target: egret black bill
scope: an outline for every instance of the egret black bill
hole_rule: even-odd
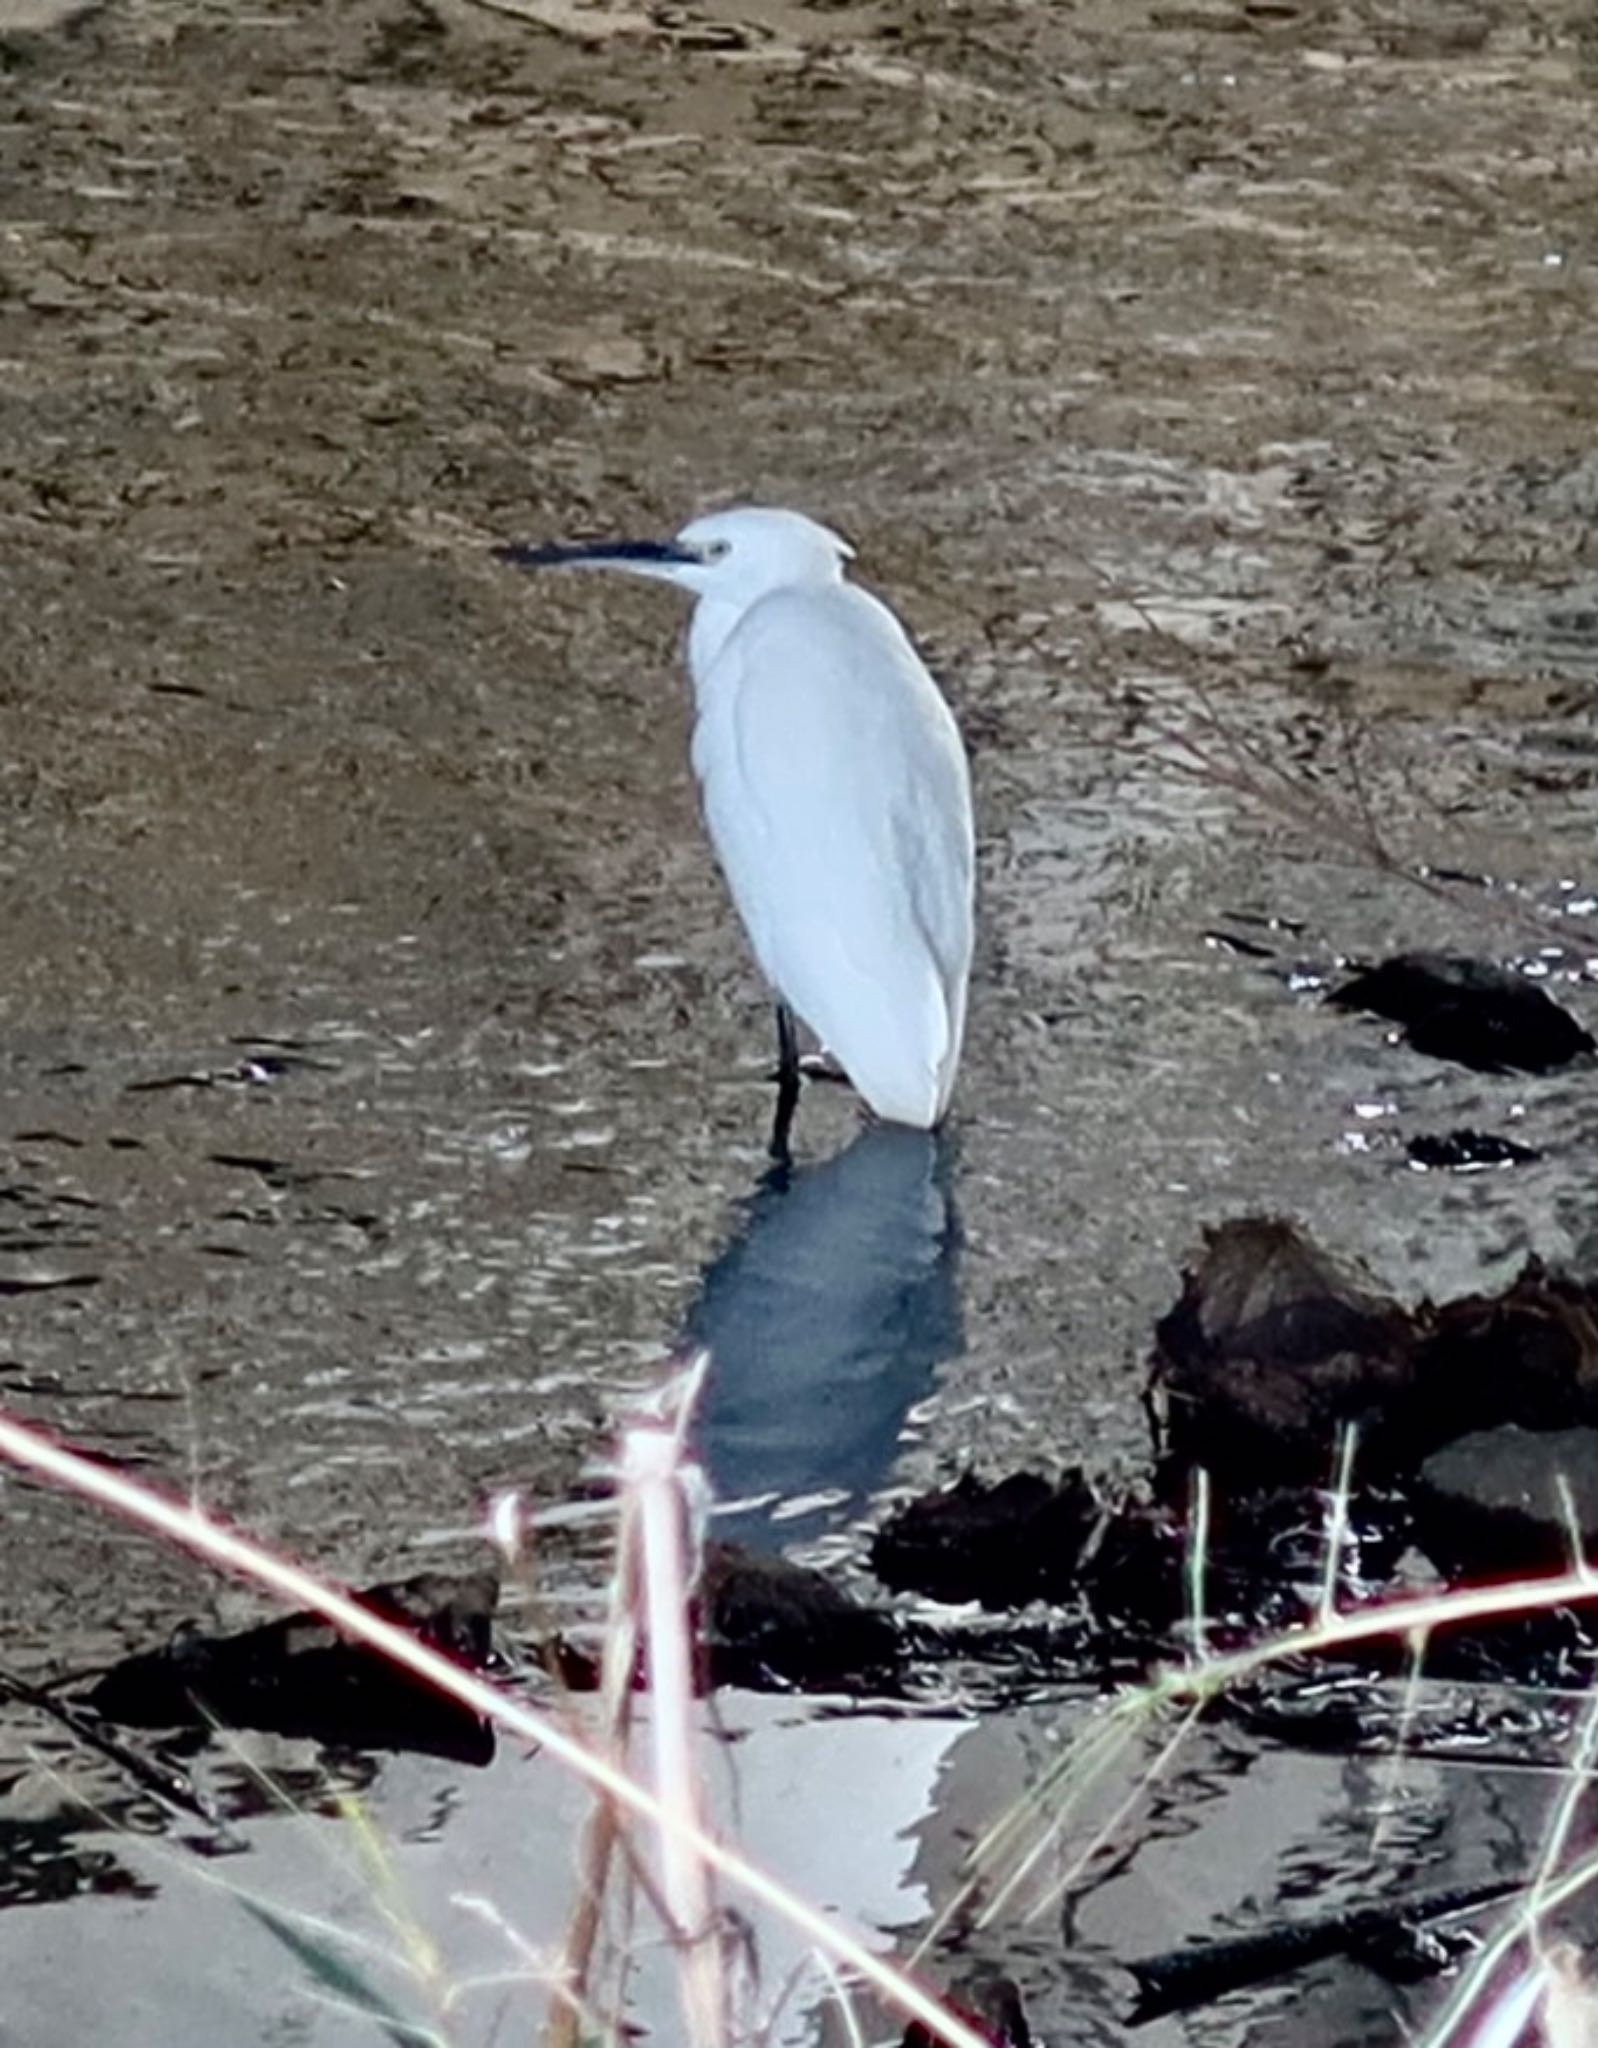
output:
[[[568,544],[508,545],[493,549],[494,558],[511,565],[526,567],[576,565],[627,567],[631,565],[702,565],[702,553],[673,541],[615,541]]]

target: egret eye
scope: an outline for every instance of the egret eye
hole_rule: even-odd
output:
[[[731,552],[731,541],[724,539],[717,539],[704,544],[702,551],[705,562],[715,562],[723,559]]]

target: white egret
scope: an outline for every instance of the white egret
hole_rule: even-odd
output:
[[[782,1154],[800,1083],[794,1015],[810,1027],[878,1118],[931,1129],[948,1108],[961,1050],[973,934],[973,827],[967,759],[954,718],[893,612],[844,576],[853,550],[836,534],[794,511],[744,508],[695,519],[671,540],[503,548],[499,558],[523,566],[578,564],[624,571],[670,583],[697,598],[686,647],[697,712],[691,748],[710,836],[756,957],[777,999],[780,1058],[778,1115],[772,1150]]]

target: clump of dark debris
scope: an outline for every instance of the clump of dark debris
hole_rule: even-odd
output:
[[[1336,1007],[1363,1011],[1398,1024],[1412,1050],[1488,1073],[1547,1073],[1594,1052],[1595,1038],[1535,980],[1495,962],[1454,955],[1418,952],[1401,954],[1358,972],[1326,998]]]
[[[304,1737],[333,1746],[416,1751],[484,1765],[494,1756],[493,1729],[476,1715],[358,1642],[350,1641],[317,1614],[302,1611],[225,1637],[185,1629],[161,1649],[133,1654],[105,1671],[80,1703],[109,1722],[147,1728],[228,1726]],[[491,1627],[499,1586],[491,1572],[460,1577],[430,1573],[356,1593],[355,1602],[471,1671],[493,1669]]]
[[[1533,1258],[1502,1291],[1406,1307],[1364,1272],[1327,1254],[1287,1219],[1255,1215],[1211,1227],[1171,1309],[1156,1326],[1148,1389],[1156,1447],[1149,1488],[1125,1501],[1101,1501],[1078,1471],[1059,1478],[1019,1472],[988,1485],[969,1475],[902,1508],[876,1535],[872,1565],[888,1587],[1003,1612],[1041,1601],[1075,1607],[1086,1620],[1073,1641],[1083,1663],[1123,1658],[1130,1630],[1142,1633],[1150,1656],[1170,1653],[1184,1619],[1194,1473],[1207,1474],[1206,1594],[1213,1641],[1246,1640],[1300,1619],[1325,1567],[1330,1488],[1344,1447],[1352,1451],[1340,1570],[1346,1595],[1364,1599],[1394,1591],[1400,1571],[1435,1584],[1564,1568],[1574,1545],[1598,1546],[1598,1286],[1551,1271]],[[1568,1616],[1495,1627],[1489,1667],[1505,1678],[1531,1676],[1548,1654],[1569,1674],[1572,1625]]]

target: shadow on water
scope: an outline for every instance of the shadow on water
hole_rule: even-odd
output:
[[[714,1360],[701,1414],[700,1450],[718,1500],[754,1503],[717,1519],[717,1532],[760,1549],[814,1535],[854,1514],[891,1468],[906,1414],[928,1392],[936,1366],[964,1348],[956,1278],[958,1229],[950,1187],[952,1155],[947,1137],[887,1125],[869,1128],[837,1155],[819,1163],[774,1165],[747,1201],[740,1230],[709,1268],[686,1325],[689,1339],[709,1346]]]

